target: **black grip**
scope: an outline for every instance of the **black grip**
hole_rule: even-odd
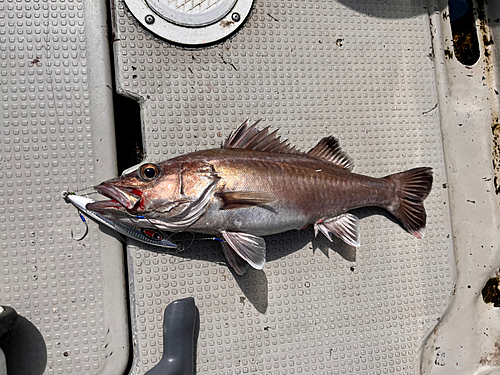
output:
[[[18,319],[18,315],[16,311],[12,308],[7,306],[0,306],[0,344],[2,343],[11,337],[12,333],[17,326]]]
[[[159,363],[153,368],[148,371],[146,375],[195,375],[195,341],[199,324],[199,312],[192,297],[190,297],[172,302],[166,307],[164,316],[163,329],[163,356]]]

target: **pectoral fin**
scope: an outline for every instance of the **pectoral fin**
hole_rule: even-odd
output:
[[[331,242],[332,240],[330,233],[332,233],[349,245],[356,247],[360,247],[359,238],[359,220],[354,214],[346,213],[333,218],[318,221],[315,225],[314,223],[315,237],[320,232],[324,234]]]
[[[235,191],[237,192],[233,192],[217,193],[216,195],[222,202],[222,210],[234,209],[247,207],[265,205],[273,202],[277,199],[272,193],[263,192]]]
[[[225,241],[225,245],[230,247],[235,253],[246,261],[251,266],[256,269],[262,269],[266,261],[266,245],[263,238],[246,233],[222,231],[221,233]],[[231,260],[228,256],[228,260],[231,264]]]

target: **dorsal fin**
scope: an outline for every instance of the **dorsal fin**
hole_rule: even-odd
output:
[[[269,131],[269,127],[267,127],[262,130],[258,130],[256,127],[260,122],[261,120],[256,121],[253,125],[249,125],[249,119],[242,123],[238,129],[230,135],[221,148],[233,148],[260,151],[296,154],[300,154],[301,152],[295,149],[295,146],[290,146],[287,140],[281,141],[281,138],[276,135],[277,130],[271,133]]]
[[[296,149],[295,146],[290,146],[287,140],[281,141],[280,137],[276,135],[277,131],[270,132],[268,127],[258,131],[257,126],[261,120],[256,121],[253,125],[249,125],[249,121],[247,118],[236,131],[232,133],[224,143],[222,148],[231,148],[291,154],[305,154],[301,151]],[[353,167],[353,161],[341,148],[336,138],[332,136],[324,138],[312,149],[306,155],[328,161],[340,167],[351,171]]]
[[[329,136],[324,138],[312,149],[307,153],[308,156],[312,156],[318,158],[328,161],[345,169],[352,170],[354,165],[352,160],[341,148],[337,139],[333,136]]]

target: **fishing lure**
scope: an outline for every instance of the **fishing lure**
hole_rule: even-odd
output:
[[[83,197],[70,192],[64,191],[62,194],[63,199],[77,208],[82,213],[93,220],[110,228],[121,234],[147,244],[165,248],[178,248],[178,246],[174,243],[165,238],[161,232],[154,228],[139,228],[120,222],[113,222],[107,219],[98,213],[87,209],[86,206],[90,203],[94,203],[95,201],[89,198]],[[141,216],[135,216],[134,219],[139,220],[148,220]],[[82,217],[82,221],[86,224],[85,219],[80,215]],[[86,236],[84,235],[80,240]]]

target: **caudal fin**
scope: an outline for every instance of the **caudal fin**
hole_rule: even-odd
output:
[[[433,175],[432,168],[424,167],[420,167],[385,177],[394,181],[396,188],[396,192],[397,198],[387,209],[401,222],[406,230],[418,238],[422,238],[425,232],[426,220],[426,212],[423,202],[429,194],[432,187],[433,179]]]

